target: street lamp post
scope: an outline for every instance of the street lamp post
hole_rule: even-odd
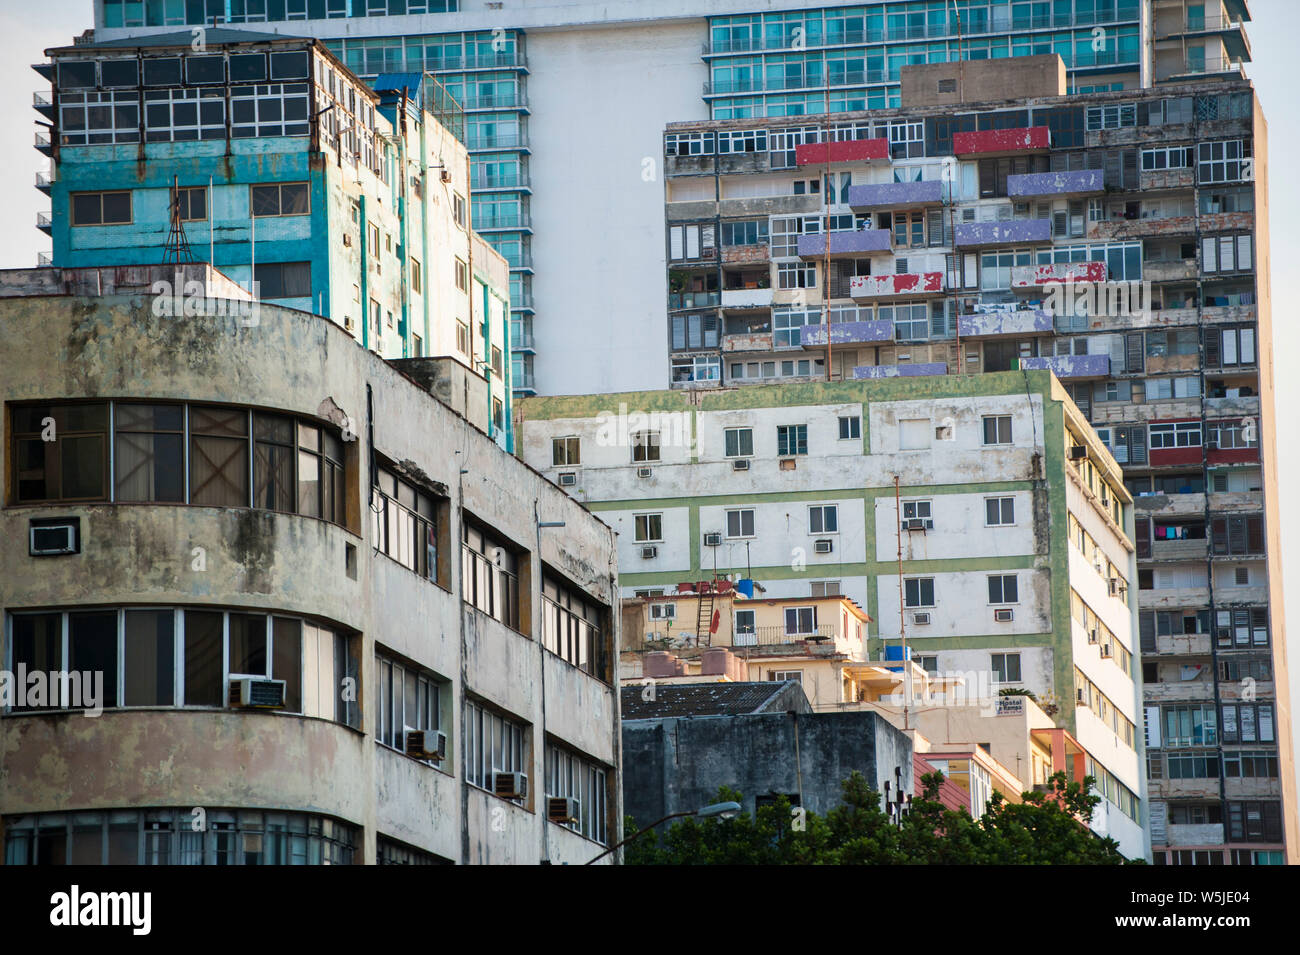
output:
[[[733,818],[742,811],[742,806],[735,802],[723,802],[706,806],[700,809],[675,812],[665,816],[612,846],[604,852],[588,861],[585,865],[591,865],[640,836],[671,819],[688,816],[693,816],[701,818],[718,817],[725,819]]]

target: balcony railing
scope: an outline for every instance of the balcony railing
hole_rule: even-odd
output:
[[[811,631],[805,632],[788,632],[784,626],[760,626],[737,632],[733,635],[733,646],[758,646],[804,642],[820,642],[833,641],[837,634],[837,628],[832,625],[820,625]]]
[[[683,309],[717,307],[720,303],[720,292],[713,291],[711,292],[689,292],[669,293],[669,309]]]
[[[527,98],[522,92],[516,91],[490,94],[465,94],[457,100],[461,107],[466,110],[501,109],[527,109]]]
[[[471,187],[476,190],[504,189],[517,188],[526,188],[530,186],[530,179],[528,173],[524,171],[520,171],[507,175],[471,175]]]
[[[38,91],[33,93],[33,106],[38,109],[50,108],[53,104],[49,96]]]
[[[36,225],[38,229],[49,231],[52,226],[52,220],[51,213],[40,211],[36,217]]]
[[[527,137],[520,131],[511,130],[491,134],[481,132],[467,134],[467,148],[473,150],[518,148],[527,147]]]
[[[500,229],[526,229],[531,228],[531,216],[526,213],[488,216],[479,216],[474,218],[472,222],[473,228],[477,231]]]
[[[451,54],[440,56],[426,56],[423,61],[425,70],[434,72],[470,69],[496,69],[527,66],[526,57],[522,51],[516,50],[511,52]]]
[[[52,253],[48,252],[38,252],[37,261],[37,268],[46,268],[52,266]]]

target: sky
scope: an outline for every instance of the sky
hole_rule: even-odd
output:
[[[1284,356],[1300,354],[1300,323],[1287,317],[1300,295],[1300,195],[1300,177],[1289,163],[1300,154],[1300,85],[1295,68],[1293,39],[1300,34],[1300,3],[1295,0],[1249,0],[1254,21],[1247,26],[1254,58],[1246,70],[1256,86],[1269,127],[1271,259],[1274,364],[1277,371],[1276,409],[1300,409],[1300,374],[1291,373]],[[36,212],[49,210],[49,199],[34,188],[35,172],[47,170],[48,160],[32,147],[38,114],[32,110],[32,92],[49,87],[29,66],[43,59],[43,49],[65,45],[93,24],[93,0],[0,0],[0,128],[12,133],[0,138],[0,209],[9,225],[0,230],[0,268],[34,268],[38,251],[49,251],[49,239],[35,228]],[[1300,497],[1286,492],[1300,487],[1300,416],[1288,414],[1276,419],[1285,598],[1293,618],[1287,656],[1291,659],[1292,731],[1300,735],[1300,548]]]

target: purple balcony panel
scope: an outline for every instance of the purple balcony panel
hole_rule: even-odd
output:
[[[947,366],[945,362],[933,363],[907,364],[884,366],[858,366],[854,368],[852,377],[856,380],[865,379],[881,379],[899,377],[914,377],[942,375],[947,373]]]
[[[1082,195],[1092,193],[1099,193],[1103,191],[1103,174],[1101,170],[1078,170],[1012,175],[1007,177],[1007,195],[1012,198],[1048,196]]]
[[[1053,318],[1049,312],[1041,310],[1002,311],[959,316],[958,321],[958,332],[961,338],[983,338],[1010,335],[1032,335],[1051,334],[1053,330]]]
[[[882,209],[911,207],[941,203],[943,198],[943,183],[939,180],[926,180],[918,182],[887,183],[856,186],[851,186],[849,190],[849,205],[855,209]]]
[[[959,247],[973,247],[1031,242],[1049,242],[1051,238],[1051,220],[1046,218],[1036,219],[964,223],[957,224],[955,231],[955,244]]]
[[[874,229],[868,230],[833,232],[829,234],[831,255],[848,255],[891,251],[891,230]],[[824,233],[799,236],[798,251],[801,258],[815,258],[825,255],[827,251],[827,237]]]
[[[889,320],[871,320],[873,321],[834,323],[830,325],[832,345],[846,345],[886,341],[893,340],[893,322]],[[801,344],[806,347],[824,347],[826,343],[826,325],[821,325],[803,326],[801,333]]]
[[[1109,355],[1062,355],[1056,356],[1020,359],[1020,368],[1027,370],[1049,369],[1059,378],[1103,378],[1109,376]]]

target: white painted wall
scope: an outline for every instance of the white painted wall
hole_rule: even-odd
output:
[[[926,638],[953,637],[974,634],[1025,634],[1049,632],[1051,628],[1050,599],[1050,577],[1046,570],[989,570],[909,574],[905,566],[904,579],[915,576],[934,578],[935,603],[933,607],[914,609],[930,613],[930,624],[915,625],[912,618],[913,608],[906,608],[906,630],[909,643],[915,641],[918,650]],[[1016,574],[1018,584],[1018,601],[1013,604],[989,604],[987,577],[991,574]],[[878,606],[893,611],[898,605],[898,575],[878,575],[877,580]],[[880,637],[897,640],[900,630],[897,612],[882,613],[877,625]],[[994,609],[1007,608],[1014,610],[1014,620],[1005,623],[994,621]]]
[[[901,535],[903,561],[981,557],[1024,556],[1034,554],[1032,497],[1029,491],[1009,491],[995,493],[915,495],[901,495],[897,505],[892,495],[875,500],[876,561],[888,561],[897,559],[900,535],[896,531],[896,517],[908,502],[929,501],[934,527],[923,532],[904,530]],[[987,498],[1013,498],[1015,524],[987,527]]]

